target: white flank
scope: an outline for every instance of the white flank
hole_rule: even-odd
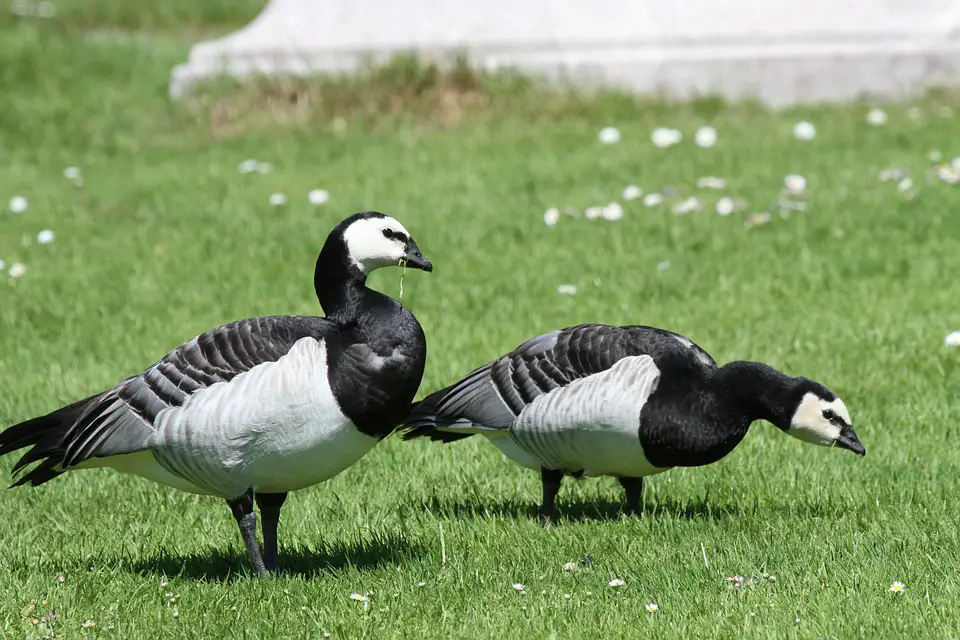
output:
[[[294,491],[326,480],[345,470],[370,450],[378,440],[358,431],[340,410],[328,382],[325,344],[312,338],[303,338],[279,361],[261,364],[225,383],[218,383],[194,393],[183,406],[162,411],[155,421],[156,434],[151,449],[161,463],[206,492],[226,497],[235,497],[250,488],[267,493]],[[150,468],[125,469],[165,484],[172,484]]]
[[[493,445],[497,447],[504,456],[523,467],[536,471],[540,471],[542,467],[542,460],[536,455],[528,451],[513,438],[508,437],[509,432],[502,430],[496,431],[483,431],[479,433],[486,437]]]
[[[519,448],[538,458],[543,467],[567,471],[583,471],[586,476],[611,475],[639,477],[665,471],[647,462],[639,439],[640,413],[648,398],[657,389],[660,373],[649,355],[624,357],[607,371],[576,380],[565,387],[554,390],[537,398],[521,412],[510,431],[513,440]],[[529,458],[522,459],[511,455],[511,448],[493,440],[502,452],[524,466],[528,466]]]

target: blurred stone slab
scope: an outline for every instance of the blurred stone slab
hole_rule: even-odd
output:
[[[219,39],[194,45],[186,62],[172,69],[170,96],[183,96],[195,82],[225,73],[240,79],[258,74],[299,76],[349,70],[413,50],[426,59],[445,61],[465,52],[473,65],[489,68],[510,67],[586,86],[618,86],[642,93],[660,93],[677,99],[708,93],[729,98],[753,97],[776,107],[798,103],[841,101],[859,97],[900,99],[929,86],[960,84],[960,0],[722,0],[382,0],[273,0],[247,27]]]

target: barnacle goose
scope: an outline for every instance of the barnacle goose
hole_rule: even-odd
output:
[[[563,476],[616,476],[625,490],[627,510],[639,516],[643,478],[679,466],[702,466],[722,459],[744,438],[751,423],[761,419],[806,442],[827,446],[836,445],[864,456],[865,452],[852,427],[850,415],[842,400],[824,386],[807,378],[792,378],[762,363],[738,361],[718,368],[711,356],[684,336],[653,327],[584,324],[534,337],[509,353],[473,371],[462,380],[417,402],[404,422],[404,440],[424,436],[446,443],[480,433],[516,463],[541,472],[543,496],[539,512],[541,525],[549,523]]]
[[[224,497],[237,521],[252,567],[265,576],[278,566],[277,531],[280,510],[288,492],[323,482],[354,464],[402,421],[420,384],[426,360],[425,336],[416,318],[395,299],[366,287],[366,275],[376,268],[401,265],[432,271],[432,265],[399,221],[377,212],[362,212],[344,219],[328,236],[316,262],[314,281],[316,294],[327,317],[275,316],[245,319],[210,330],[177,347],[143,373],[129,377],[115,387],[47,414],[7,428],[0,435],[0,456],[31,445],[12,470],[22,474],[14,485],[40,485],[71,469],[104,467],[135,474],[182,491]],[[263,533],[263,553],[257,541],[254,502],[260,507]],[[30,463],[40,463],[23,474]]]

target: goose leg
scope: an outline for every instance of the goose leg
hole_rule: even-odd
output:
[[[260,547],[257,540],[256,521],[256,515],[254,511],[254,498],[252,490],[248,490],[244,495],[232,500],[226,500],[239,527],[241,535],[247,550],[248,558],[254,570],[262,576],[269,576],[262,557]]]
[[[542,468],[541,475],[543,495],[542,502],[538,512],[540,525],[545,528],[550,525],[552,518],[556,515],[555,503],[555,499],[560,487],[563,477],[563,472],[558,470],[553,470]]]
[[[643,477],[619,477],[618,480],[625,491],[626,497],[626,511],[638,517],[642,516],[641,500],[643,489]]]
[[[255,498],[260,511],[263,540],[263,559],[266,569],[270,571],[276,571],[279,562],[277,534],[280,510],[287,497],[287,493],[264,494],[256,493]]]

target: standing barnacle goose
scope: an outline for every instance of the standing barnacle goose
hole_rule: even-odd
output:
[[[424,436],[446,443],[480,433],[518,464],[540,471],[544,491],[539,520],[545,527],[554,512],[554,501],[564,475],[616,476],[625,490],[627,510],[639,516],[643,478],[679,466],[701,466],[720,460],[744,438],[751,423],[762,418],[803,441],[826,446],[836,445],[864,455],[844,402],[824,386],[802,377],[792,378],[762,363],[739,361],[718,368],[712,357],[684,336],[652,327],[585,324],[534,337],[506,355],[479,368],[460,381],[430,395],[414,406],[404,422],[406,439]]]
[[[31,445],[13,468],[15,474],[40,461],[13,485],[40,485],[69,470],[106,466],[189,492],[225,498],[237,522],[253,568],[262,575],[278,567],[277,530],[280,510],[288,492],[326,481],[356,462],[402,421],[421,382],[426,356],[425,336],[415,317],[395,299],[366,287],[366,274],[377,268],[402,264],[429,272],[433,268],[401,223],[376,211],[349,216],[332,230],[318,256],[314,279],[316,294],[327,317],[275,316],[246,319],[217,327],[179,346],[141,374],[129,377],[113,388],[40,417],[13,426],[0,433],[0,456]],[[256,535],[255,499],[261,513],[264,548],[262,555]]]

